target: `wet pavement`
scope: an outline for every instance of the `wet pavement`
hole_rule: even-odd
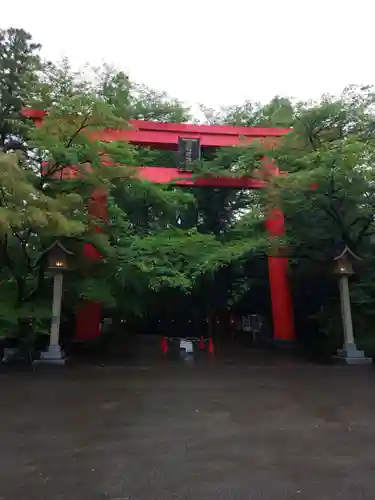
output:
[[[366,367],[315,366],[284,359],[274,360],[259,356],[252,360],[217,360],[194,362],[154,362],[132,366],[76,366],[54,369],[38,369],[36,373],[1,373],[0,478],[0,500],[7,500],[194,500],[288,500],[349,500],[374,499],[375,492],[375,368]]]

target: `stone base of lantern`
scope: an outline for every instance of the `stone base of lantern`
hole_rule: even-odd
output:
[[[343,348],[338,350],[337,353],[336,359],[340,362],[351,365],[357,365],[372,364],[372,358],[366,357],[364,351],[358,349],[355,343],[348,343],[344,344]]]

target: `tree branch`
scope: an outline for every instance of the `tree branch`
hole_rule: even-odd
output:
[[[360,242],[366,234],[367,231],[373,221],[373,217],[369,218],[368,219],[365,225],[364,225],[362,229],[359,233],[357,237],[357,241],[356,242],[357,244],[360,243]]]
[[[32,270],[31,259],[27,252],[26,246],[27,244],[23,238],[18,233],[14,231],[13,233],[20,243],[22,250],[26,260],[27,264],[28,271]],[[30,233],[30,229],[28,232]]]
[[[71,147],[72,143],[79,133],[87,127],[89,118],[90,118],[90,112],[88,112],[85,116],[81,124],[68,141],[66,145],[66,149],[67,148]]]
[[[26,302],[34,298],[37,294],[43,287],[44,283],[44,269],[42,265],[39,265],[38,274],[37,284],[35,288],[28,293],[28,294],[24,296],[22,302]]]

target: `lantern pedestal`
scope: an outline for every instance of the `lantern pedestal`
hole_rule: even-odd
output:
[[[61,308],[63,288],[63,274],[60,272],[55,274],[54,279],[53,292],[52,315],[50,338],[48,349],[44,352],[41,353],[40,362],[63,365],[65,364],[64,356],[59,343],[59,336],[61,313]]]
[[[42,352],[39,360],[37,360],[38,363],[49,364],[65,365],[66,362],[63,351],[59,345],[50,345],[47,350],[47,351]]]
[[[372,364],[372,358],[366,357],[364,351],[358,349],[355,343],[345,343],[342,349],[337,350],[337,359],[343,363],[352,365],[356,364]]]

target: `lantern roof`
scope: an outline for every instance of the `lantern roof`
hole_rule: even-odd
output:
[[[342,259],[342,258],[350,256],[351,257],[355,260],[362,260],[356,253],[351,250],[347,244],[346,243],[342,251],[335,257],[334,258],[335,261]]]
[[[74,255],[74,253],[66,248],[65,246],[60,243],[61,242],[57,240],[48,247],[43,251],[43,255],[49,254],[51,252],[56,249],[57,249],[68,255]]]
[[[40,262],[45,260],[51,253],[52,252],[56,250],[63,253],[68,256],[73,256],[74,254],[75,253],[69,250],[58,240],[56,240],[48,247],[44,250],[38,258],[36,262],[36,263],[40,263]]]

